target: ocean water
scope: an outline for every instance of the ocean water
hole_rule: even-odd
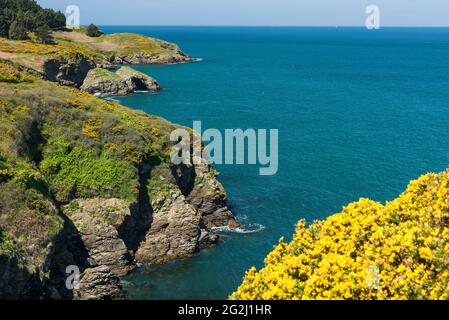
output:
[[[201,120],[204,128],[279,128],[279,172],[273,176],[258,176],[258,167],[249,165],[219,166],[220,179],[229,195],[231,208],[248,232],[244,233],[223,232],[220,245],[191,258],[159,266],[144,266],[124,279],[128,296],[132,299],[224,299],[239,285],[246,270],[253,266],[262,267],[264,258],[283,235],[290,240],[296,222],[301,219],[311,222],[340,211],[342,206],[361,197],[367,197],[383,202],[395,198],[406,186],[409,180],[427,172],[445,170],[449,163],[449,29],[383,29],[376,31],[354,28],[213,28],[179,27],[103,27],[106,32],[135,32],[175,42],[186,52],[204,60],[195,63],[159,66],[135,66],[140,70],[158,79],[165,90],[156,94],[142,93],[117,98],[125,105],[164,117],[176,123],[192,127],[192,120]]]

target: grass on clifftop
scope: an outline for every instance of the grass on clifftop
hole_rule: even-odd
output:
[[[89,71],[84,81],[84,86],[89,86],[96,83],[103,82],[109,82],[124,81],[133,77],[137,77],[138,78],[151,80],[155,81],[153,78],[128,66],[123,66],[114,72],[101,68],[96,68]]]
[[[90,70],[86,78],[88,82],[91,81],[96,81],[94,82],[101,81],[114,80],[118,80],[122,79],[122,77],[114,72],[101,68],[97,68]]]
[[[139,34],[125,33],[117,33],[108,35],[104,35],[95,38],[89,37],[83,32],[74,31],[72,32],[56,32],[54,35],[58,42],[67,46],[72,46],[76,44],[85,48],[88,48],[97,52],[101,52],[105,54],[113,53],[119,55],[145,54],[152,55],[176,55],[180,53],[179,47],[175,44],[154,38],[144,36]]]
[[[40,72],[44,72],[44,63],[50,60],[69,59],[77,59],[79,56],[89,60],[100,62],[104,60],[105,56],[93,50],[75,44],[71,45],[60,43],[52,45],[49,45],[37,43],[31,40],[19,41],[10,40],[0,37],[0,58],[7,59],[26,67]]]
[[[121,33],[101,36],[97,38],[88,37],[81,31],[75,31],[67,32],[59,31],[54,33],[56,43],[52,45],[41,44],[33,40],[33,35],[30,40],[18,41],[9,40],[0,37],[0,58],[7,59],[38,71],[42,72],[44,63],[49,60],[68,59],[74,59],[78,57],[83,57],[87,60],[91,60],[98,64],[103,64],[109,61],[109,56],[124,56],[140,54],[163,57],[177,57],[183,54],[177,45],[157,39],[135,34]]]
[[[283,241],[267,256],[264,267],[258,272],[254,267],[247,273],[242,285],[231,295],[231,299],[402,299],[449,299],[449,171],[438,174],[429,174],[411,182],[406,191],[395,200],[384,205],[367,199],[362,199],[345,207],[341,213],[331,216],[324,221],[316,222],[306,229],[304,221],[299,222],[294,240],[288,244]]]

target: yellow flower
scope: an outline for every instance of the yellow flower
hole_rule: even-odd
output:
[[[431,249],[427,247],[424,247],[419,249],[419,254],[421,258],[429,260],[430,259],[433,257],[433,254]]]
[[[449,299],[449,229],[446,224],[449,219],[449,171],[439,174],[427,174],[410,183],[406,191],[396,199],[383,205],[368,199],[362,199],[343,208],[341,213],[331,216],[324,221],[314,223],[306,229],[303,219],[298,223],[293,241],[287,244],[282,240],[266,258],[264,267],[258,272],[254,267],[247,273],[241,285],[229,298],[234,299],[428,299]]]

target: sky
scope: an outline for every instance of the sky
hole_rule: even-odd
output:
[[[377,5],[380,9],[381,26],[449,26],[449,0],[38,0],[37,2],[44,7],[54,8],[65,12],[68,5],[77,5],[80,9],[81,24],[86,25],[92,22],[101,25],[171,25],[194,26],[363,26],[367,17],[365,11],[368,5]]]

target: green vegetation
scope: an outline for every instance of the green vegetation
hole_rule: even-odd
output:
[[[1,231],[0,248],[0,255],[9,259],[14,258],[18,261],[21,261],[31,269],[38,268],[44,263],[49,244],[52,242],[62,229],[62,220],[59,216],[56,208],[48,197],[32,186],[13,178],[9,181],[5,182],[0,185],[0,204],[2,208],[0,218]]]
[[[104,197],[116,197],[125,199],[132,201],[136,201],[137,183],[137,173],[135,168],[132,164],[112,156],[107,151],[102,153],[98,147],[93,149],[83,146],[78,146],[71,148],[70,143],[56,142],[57,146],[54,146],[54,141],[48,141],[49,145],[45,150],[44,159],[40,165],[40,169],[50,180],[53,188],[57,194],[57,198],[61,201],[67,201],[72,197],[88,198],[100,195]]]
[[[36,78],[28,73],[22,72],[23,68],[12,63],[7,61],[2,61],[0,58],[0,82],[14,83],[27,82],[31,82]]]
[[[89,74],[91,78],[97,80],[105,78],[110,79],[108,78],[120,79],[121,77],[114,72],[106,69],[100,68],[96,68],[91,70],[90,69]]]
[[[116,74],[122,78],[129,78],[134,76],[142,78],[144,78],[148,77],[147,75],[128,66],[121,66],[116,72]]]
[[[120,63],[121,58],[133,60],[134,58],[143,56],[153,58],[160,62],[169,62],[175,60],[189,59],[186,55],[182,53],[176,45],[160,40],[146,37],[141,35],[125,34],[119,34],[105,35],[95,38],[90,37],[86,35],[85,30],[73,31],[61,31],[51,32],[45,25],[36,29],[34,33],[30,33],[26,36],[30,39],[19,41],[15,41],[5,38],[0,37],[0,58],[7,59],[27,68],[35,70],[41,75],[45,75],[49,63],[60,61],[62,60],[72,62],[75,64],[80,61],[87,61],[92,65],[110,65],[112,60],[115,63]],[[137,58],[132,63],[139,63]],[[14,38],[22,38],[20,35]]]
[[[0,262],[5,259],[11,260],[22,261],[23,249],[19,246],[13,241],[11,236],[10,236],[0,228]]]
[[[15,41],[3,38],[0,38],[0,57],[5,54],[5,58],[22,66],[36,71],[42,74],[45,69],[45,64],[51,61],[57,61],[63,59],[70,61],[80,61],[81,59],[89,61],[96,58],[101,62],[101,58],[94,51],[79,51],[75,48],[58,44],[56,40],[52,40],[48,38],[44,39],[46,41],[54,41],[54,44],[50,45],[38,42],[42,42],[38,35],[35,35],[35,40]],[[55,34],[54,32],[51,37]]]
[[[75,50],[93,58],[97,62],[109,61],[111,56],[117,57],[122,56],[144,55],[157,56],[161,58],[168,57],[183,57],[185,56],[177,45],[161,40],[137,34],[124,33],[120,33],[104,35],[94,38],[88,36],[84,30],[69,32],[55,32],[54,35],[57,43],[64,48]]]
[[[117,104],[100,99],[78,90],[64,87],[32,77],[15,65],[7,63],[0,63],[0,71],[5,70],[5,74],[0,73],[0,78],[6,78],[0,85],[0,171],[2,181],[12,180],[35,186],[43,191],[47,182],[48,188],[57,200],[64,203],[76,198],[105,197],[115,197],[135,202],[138,191],[138,167],[144,163],[155,163],[168,162],[168,137],[174,126],[159,117],[153,117],[138,111],[132,111]]]
[[[34,0],[0,0],[0,37],[8,37],[15,40],[22,40],[27,39],[27,33],[32,32],[43,26],[56,30],[64,28],[66,24],[66,19],[64,14],[50,9],[45,9],[40,6]]]
[[[50,28],[46,25],[45,25],[36,29],[35,34],[37,41],[43,44],[50,44],[54,43],[54,39],[51,33]]]
[[[5,18],[0,13],[0,27],[8,33],[13,23],[11,38],[27,40],[16,41],[0,36],[0,270],[12,266],[43,279],[49,276],[49,258],[65,234],[62,229],[71,227],[65,223],[76,210],[88,209],[90,202],[113,200],[121,206],[117,208],[108,205],[92,213],[95,221],[122,225],[130,206],[148,195],[154,200],[170,195],[171,189],[179,190],[175,183],[161,178],[161,174],[171,176],[170,150],[173,144],[168,137],[176,126],[159,117],[151,116],[141,111],[130,110],[116,103],[101,99],[69,86],[81,86],[87,74],[94,79],[123,79],[141,74],[130,68],[120,68],[117,73],[94,67],[99,64],[110,66],[131,59],[129,63],[139,63],[139,58],[144,57],[156,62],[172,62],[182,58],[189,59],[177,46],[163,41],[142,36],[124,34],[89,37],[85,29],[78,31],[51,31],[51,23],[30,27],[25,24],[12,21],[7,27]],[[50,78],[53,82],[42,80]],[[62,74],[64,79],[57,78]]]
[[[123,78],[122,77],[114,72],[101,68],[96,68],[89,71],[88,78],[89,78],[93,80],[110,79],[114,79],[118,80]]]
[[[151,175],[147,185],[148,195],[152,205],[153,209],[160,209],[160,207],[164,202],[165,199],[170,197],[170,195],[175,188],[174,184],[169,180],[170,172],[170,167],[166,164],[156,165],[152,170]]]
[[[96,25],[92,24],[91,24],[87,27],[86,31],[86,35],[90,37],[99,37],[103,35],[104,34]]]
[[[27,31],[24,26],[20,23],[16,21],[13,21],[10,26],[9,29],[8,33],[8,37],[13,40],[25,40],[29,38],[28,35]]]
[[[127,55],[139,53],[151,55],[172,55],[180,52],[179,47],[175,44],[167,42],[162,40],[144,36],[143,35],[127,33],[114,33],[116,34],[106,35],[101,37],[97,40],[99,44],[104,43],[111,43],[116,45],[115,51],[119,54],[123,55]]]

